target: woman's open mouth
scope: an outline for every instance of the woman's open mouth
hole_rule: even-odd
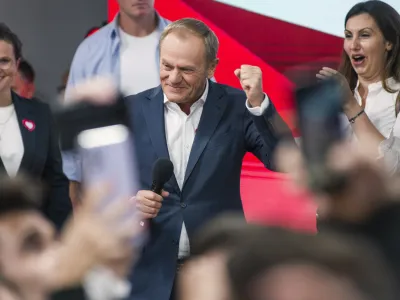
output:
[[[364,55],[352,55],[352,57],[351,57],[353,65],[358,66],[360,66],[365,62],[366,58]]]

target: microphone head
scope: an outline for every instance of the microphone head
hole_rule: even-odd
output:
[[[172,163],[169,159],[165,158],[160,158],[154,163],[153,168],[152,174],[153,180],[153,182],[160,186],[162,186],[172,177],[174,169],[174,167]]]

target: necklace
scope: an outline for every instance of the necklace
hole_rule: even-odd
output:
[[[15,111],[15,109],[12,109],[11,113],[10,114],[7,118],[5,122],[0,122],[0,126],[2,126],[2,128],[0,132],[0,142],[2,139],[2,137],[7,124],[10,120],[13,115],[14,115]]]

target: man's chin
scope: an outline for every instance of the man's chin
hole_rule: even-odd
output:
[[[184,102],[185,97],[183,95],[175,93],[165,93],[166,97],[167,97],[168,101],[175,103],[180,103]]]
[[[175,98],[169,99],[168,97],[168,101],[173,103],[180,104],[185,102],[183,99],[179,98]]]
[[[144,4],[134,9],[131,14],[133,17],[138,18],[146,16],[153,12],[153,9],[149,6]]]

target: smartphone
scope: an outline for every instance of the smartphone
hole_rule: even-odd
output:
[[[327,156],[332,146],[340,142],[344,137],[344,132],[342,126],[342,105],[344,101],[344,92],[339,82],[334,79],[329,79],[307,85],[296,90],[296,98],[298,123],[302,138],[301,147],[308,171],[309,177],[309,184],[312,190],[328,192],[339,187],[342,183],[343,178],[332,172],[327,165]]]
[[[103,198],[104,208],[111,201],[116,201],[133,197],[139,191],[139,182],[135,157],[133,141],[130,130],[124,124],[116,124],[107,126],[84,130],[77,135],[77,150],[81,157],[82,167],[82,183],[87,188],[95,187],[104,184],[110,185],[110,192]],[[133,219],[137,218],[138,224],[140,223],[138,212],[134,209],[131,211],[127,211],[125,218]],[[141,247],[145,240],[145,236],[141,235],[133,242],[135,247]]]
[[[69,105],[56,108],[53,111],[55,123],[57,127],[60,138],[60,146],[62,151],[75,151],[77,135],[86,130],[106,127],[112,125],[124,124],[129,129],[131,123],[129,113],[124,99],[121,94],[109,104],[101,105],[97,105],[93,104],[89,101],[82,101]]]

